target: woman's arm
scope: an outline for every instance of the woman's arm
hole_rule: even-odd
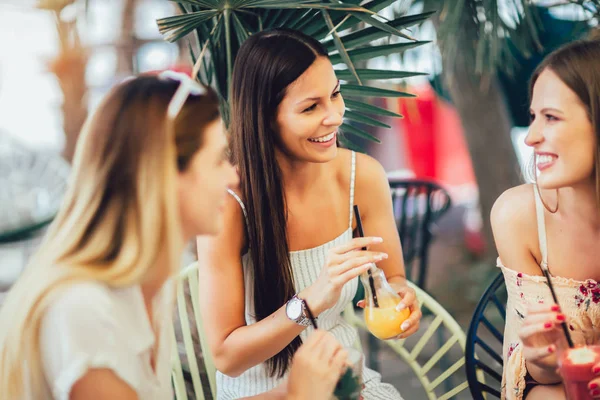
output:
[[[264,362],[278,353],[305,329],[287,318],[284,305],[270,316],[247,327],[245,319],[245,291],[241,255],[245,242],[243,216],[240,206],[233,197],[228,196],[224,218],[224,228],[217,237],[201,237],[197,238],[199,265],[199,291],[201,311],[205,326],[208,341],[217,369],[226,375],[237,376],[252,367]]]
[[[236,376],[248,369],[265,361],[277,354],[305,329],[288,319],[284,304],[275,312],[257,323],[246,326],[245,315],[245,287],[240,254],[243,247],[243,235],[242,214],[237,203],[230,199],[225,214],[225,228],[218,238],[198,238],[201,312],[206,322],[207,337],[217,368],[227,375]],[[381,239],[370,237],[351,240],[330,250],[317,280],[298,294],[316,315],[330,308],[338,301],[343,286],[366,271],[372,262],[377,262],[383,255],[377,252],[367,252],[359,249]]]
[[[357,154],[357,159],[355,203],[359,205],[365,235],[383,237],[383,243],[370,246],[370,250],[383,252],[388,254],[388,258],[378,263],[378,267],[383,270],[387,280],[394,289],[403,296],[403,300],[411,309],[411,316],[406,322],[406,327],[402,337],[410,336],[418,330],[421,312],[416,302],[414,291],[406,285],[406,276],[401,245],[395,222],[389,182],[384,169],[378,161],[364,154]]]
[[[111,399],[134,400],[138,399],[137,393],[111,370],[107,369],[91,369],[83,377],[76,382],[72,388],[69,396],[70,400],[107,400]]]
[[[368,250],[379,251],[388,254],[388,258],[378,263],[378,267],[383,270],[389,283],[396,281],[405,283],[405,271],[402,250],[399,235],[396,227],[389,183],[384,169],[378,161],[364,154],[357,154],[355,197],[355,203],[359,205],[365,236],[378,236],[383,238],[383,243],[370,246]]]

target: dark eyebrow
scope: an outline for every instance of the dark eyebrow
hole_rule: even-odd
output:
[[[310,97],[312,98],[307,98],[295,104],[300,104],[307,101],[315,101],[321,99],[318,97]],[[333,90],[332,93],[333,93],[339,88],[340,84],[340,80],[337,80],[336,85]]]
[[[548,108],[544,108],[540,111],[545,112],[551,111],[562,114],[564,113],[562,111],[555,108],[553,108],[549,107],[551,108],[546,107]]]
[[[555,112],[561,114],[565,114],[562,111],[555,108],[549,107],[545,107],[539,112],[544,113],[550,111]],[[535,112],[531,109],[528,111],[531,113]]]

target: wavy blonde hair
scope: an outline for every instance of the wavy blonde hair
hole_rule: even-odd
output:
[[[84,126],[76,151],[68,190],[58,214],[49,229],[41,246],[9,293],[0,312],[0,399],[22,399],[30,383],[33,398],[48,396],[49,390],[43,374],[40,358],[39,337],[40,322],[48,305],[65,286],[77,281],[90,280],[101,282],[112,287],[124,287],[142,283],[174,272],[178,266],[183,243],[175,182],[178,171],[185,170],[191,158],[201,148],[203,128],[219,118],[217,97],[211,89],[204,96],[190,96],[175,120],[166,119],[166,109],[178,85],[178,81],[161,79],[154,76],[143,76],[125,82],[112,90]],[[169,260],[168,271],[158,270],[154,264],[160,255]]]

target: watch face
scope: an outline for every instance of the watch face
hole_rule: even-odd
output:
[[[289,318],[293,320],[297,320],[302,314],[302,305],[301,301],[297,299],[293,299],[288,303],[287,308],[287,314]]]

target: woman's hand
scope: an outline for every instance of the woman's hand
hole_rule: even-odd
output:
[[[298,350],[294,356],[287,385],[288,391],[287,399],[294,400],[308,399],[313,400],[329,400],[334,392],[337,383],[341,375],[347,368],[347,353],[342,346],[330,332],[319,330],[315,330]]]
[[[589,382],[588,386],[589,392],[591,397],[600,399],[600,363],[597,363],[592,369],[592,373],[598,377],[594,379]]]
[[[566,319],[565,315],[561,313],[559,307],[555,304],[537,304],[532,306],[528,309],[524,320],[519,332],[519,337],[522,343],[523,347],[522,353],[529,371],[533,378],[542,383],[555,383],[558,376],[556,372],[557,368],[557,361],[556,352],[559,346],[563,344],[564,338],[564,334],[561,330],[561,325]]]
[[[414,289],[413,289],[404,283],[394,282],[390,282],[390,286],[397,292],[402,299],[396,308],[397,311],[401,311],[407,307],[410,311],[410,317],[401,324],[402,333],[393,339],[402,339],[410,336],[418,331],[422,314]],[[365,308],[365,300],[360,300],[357,304],[358,307]]]
[[[389,257],[385,253],[362,250],[362,248],[373,244],[382,242],[382,238],[368,237],[363,238],[354,238],[347,243],[336,247],[330,250],[327,256],[325,264],[316,282],[301,292],[299,293],[299,297],[305,300],[311,310],[316,315],[318,315],[336,304],[340,297],[342,289],[345,284],[368,270],[371,263],[376,263]]]
[[[409,318],[400,325],[403,330],[403,333],[398,336],[397,339],[402,339],[412,335],[418,331],[422,314],[416,295],[415,290],[406,284],[394,283],[389,283],[392,287],[400,296],[403,300],[395,307],[399,311],[408,308],[410,312]]]

